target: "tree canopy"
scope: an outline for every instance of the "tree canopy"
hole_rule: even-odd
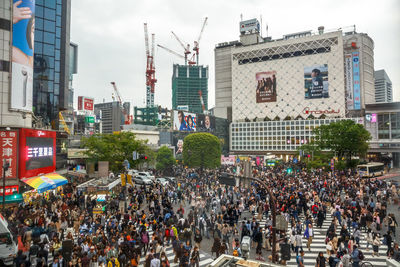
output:
[[[122,132],[115,134],[95,134],[89,137],[84,137],[82,140],[82,146],[89,149],[85,152],[92,161],[108,161],[110,168],[114,173],[123,170],[123,163],[126,158],[130,163],[131,169],[145,160],[139,160],[133,161],[133,151],[136,151],[140,154],[146,154],[150,161],[153,154],[151,150],[146,145],[146,141],[136,139],[135,134],[130,132]]]
[[[327,125],[322,125],[315,129],[314,128],[315,140],[315,144],[322,150],[330,150],[336,154],[339,159],[344,157],[348,162],[352,156],[356,156],[363,157],[367,152],[369,146],[368,142],[371,138],[370,133],[365,129],[363,125],[356,123],[352,120],[342,120],[337,122],[331,123]]]
[[[184,138],[183,149],[183,158],[184,164],[190,167],[213,168],[220,166],[221,160],[221,145],[219,139],[215,136],[209,133],[194,133],[190,134]]]
[[[156,164],[156,169],[158,170],[162,170],[164,174],[165,173],[171,170],[172,170],[173,165],[175,164],[175,160],[173,154],[173,152],[168,147],[164,146],[163,146],[158,150],[156,159],[157,163]]]

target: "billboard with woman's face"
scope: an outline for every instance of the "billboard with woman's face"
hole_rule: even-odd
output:
[[[196,131],[197,127],[197,121],[196,114],[194,113],[185,112],[180,110],[179,111],[175,110],[174,113],[173,129],[177,131]]]
[[[12,20],[13,24],[12,47],[12,74],[11,97],[11,109],[27,111],[32,111],[33,72],[34,40],[35,18],[34,12],[35,10],[35,0],[13,0],[13,15]]]

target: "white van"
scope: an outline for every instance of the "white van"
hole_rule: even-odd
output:
[[[5,265],[11,266],[13,265],[13,261],[16,256],[18,250],[18,246],[17,245],[14,241],[12,234],[8,228],[8,223],[0,213],[0,265],[4,266]]]

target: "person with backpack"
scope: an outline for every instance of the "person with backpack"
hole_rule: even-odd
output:
[[[354,245],[353,248],[353,252],[351,254],[352,263],[352,267],[359,267],[359,263],[364,259],[364,256],[362,252],[358,249],[357,245]]]
[[[296,258],[296,262],[298,267],[302,267],[306,266],[304,264],[304,252],[302,249],[300,252],[300,255],[297,255]]]

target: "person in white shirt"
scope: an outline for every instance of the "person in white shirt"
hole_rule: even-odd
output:
[[[160,267],[160,260],[157,258],[153,258],[150,263],[150,267]]]

